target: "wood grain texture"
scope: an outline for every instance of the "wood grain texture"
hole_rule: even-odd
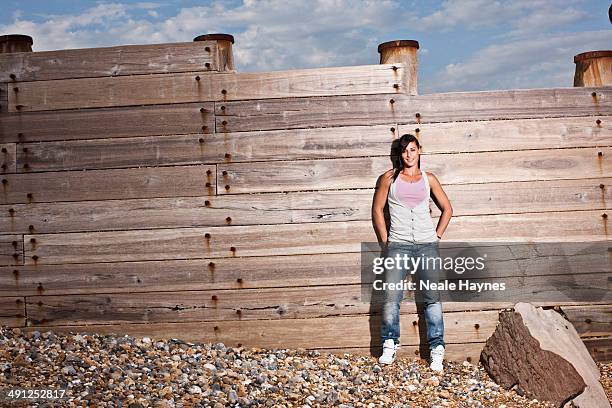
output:
[[[0,325],[5,325],[9,327],[21,327],[25,326],[25,317],[26,313],[25,306],[25,302],[23,297],[16,297],[12,296],[10,297],[0,297]]]
[[[0,205],[0,231],[23,234],[28,232],[29,225],[36,225],[36,232],[42,233],[194,227],[213,226],[304,223],[342,221],[370,220],[374,189],[357,189],[279,193],[222,195],[218,196],[157,198],[38,203]],[[454,216],[585,210],[609,209],[612,204],[612,178],[450,185],[443,186],[453,205]],[[432,216],[437,217],[441,213],[435,205],[431,202]]]
[[[23,143],[19,146],[28,147],[27,155],[18,149],[18,159],[20,171],[24,163],[28,164],[28,171],[39,171],[181,164],[309,159],[370,156],[387,156],[391,154],[391,142],[401,133],[410,132],[418,135],[426,153],[448,153],[565,148],[580,147],[612,146],[612,116],[596,118],[590,117],[471,122],[415,125],[419,127],[398,126],[394,124],[371,126],[357,126],[316,129],[303,129],[272,131],[228,133],[216,133],[209,136],[200,134],[125,138],[108,138],[91,140],[38,143]]]
[[[23,241],[21,235],[6,235],[2,234],[0,237],[0,265],[11,265],[9,266],[18,265],[23,265],[24,258],[23,257]]]
[[[485,120],[606,115],[612,114],[612,87],[595,88],[563,88],[499,91],[443,93],[416,96],[387,94],[303,98],[284,100],[231,101],[224,103],[217,103],[215,107],[217,127],[217,132],[230,132],[304,128],[311,128],[398,123],[403,124]],[[592,91],[596,93],[596,97],[591,96]]]
[[[0,54],[0,82],[12,80],[10,74],[16,75],[15,81],[39,81],[75,78],[104,77],[143,74],[170,73],[209,70],[218,71],[218,65],[215,57],[217,44],[214,40],[204,42],[174,43],[119,46],[23,53]],[[211,50],[206,52],[206,46]]]
[[[27,155],[19,151],[19,162],[21,166],[27,162],[29,166],[28,171],[38,171],[88,169],[139,166],[239,162],[249,161],[327,158],[388,154],[393,138],[397,136],[394,123],[389,125],[260,132],[243,132],[231,134],[200,134],[122,138],[106,138],[87,140],[19,144],[28,148]]]
[[[400,89],[394,89],[394,84],[401,85],[401,68],[395,71],[388,64],[350,67],[313,69],[241,74],[232,73],[224,74],[207,74],[203,72],[141,75],[25,82],[18,83],[18,91],[8,93],[10,112],[19,112],[142,105],[215,101],[307,97],[326,95],[347,95],[362,94],[399,93]]]
[[[0,145],[0,174],[11,173],[16,173],[16,143],[5,143]]]
[[[195,228],[186,228],[80,233],[25,235],[26,265],[179,259],[225,258],[234,257],[353,252],[359,252],[361,242],[376,242],[371,221],[354,221],[348,222]],[[446,239],[472,242],[484,240],[499,241],[549,240],[592,241],[607,239],[607,218],[602,217],[602,211],[579,211],[558,213],[514,214],[471,217],[457,217],[449,226],[445,235]],[[30,245],[29,239],[36,237],[36,245]]]
[[[280,319],[299,319],[354,315],[381,315],[382,297],[378,296],[374,302],[368,302],[362,299],[362,290],[372,290],[366,285],[335,285],[329,286],[211,291],[163,292],[147,293],[32,296],[26,298],[29,325],[72,325],[205,321],[237,321]],[[550,277],[530,277],[521,279],[515,278],[503,279],[509,289],[504,302],[489,303],[481,302],[443,302],[444,312],[452,312],[490,309],[495,305],[499,308],[512,308],[515,302],[526,300],[525,292],[531,288],[538,293],[542,291],[549,292],[536,303],[552,305],[567,302],[571,305],[562,307],[580,334],[592,336],[603,336],[612,335],[612,305],[591,305],[571,306],[572,299],[561,300],[560,294],[552,295]],[[581,274],[581,285],[597,285],[606,281],[609,274]],[[413,292],[408,291],[401,308],[402,314],[417,313]],[[597,303],[612,302],[612,296],[597,299]]]
[[[585,345],[596,362],[612,362],[612,336],[608,337],[596,338],[588,338],[582,339]]]
[[[197,103],[118,108],[71,110],[55,112],[12,113],[0,115],[0,140],[7,142],[21,142],[125,137],[139,136],[201,133],[208,134],[214,131],[213,103]],[[199,111],[203,108],[204,112]]]
[[[604,177],[612,173],[612,165],[608,157],[612,152],[612,148],[586,148],[566,150],[546,150],[422,155],[421,160],[421,168],[435,174],[443,184],[456,184],[526,181],[535,180],[549,180]],[[222,164],[218,165],[217,181],[219,194],[225,194],[357,188],[367,188],[375,186],[378,177],[394,166],[388,156],[321,160],[285,161]]]
[[[43,264],[0,267],[0,295],[43,295],[109,293],[135,293],[169,291],[243,289],[329,285],[355,285],[365,281],[372,272],[360,269],[363,262],[359,252],[330,254],[290,255],[232,258],[97,263],[91,264]],[[581,274],[605,273],[609,268],[607,253],[600,252],[601,244],[587,243],[582,248],[575,244],[563,246],[564,255],[549,250],[560,246],[556,243],[552,245],[538,245],[539,258],[532,253],[524,253],[525,244],[508,246],[504,243],[498,248],[487,246],[486,252],[494,261],[488,262],[487,276],[496,278],[561,275],[574,276]],[[469,302],[472,307],[486,307],[473,302]]]
[[[544,149],[612,146],[612,117],[608,116],[597,117],[568,117],[537,119],[524,119],[460,122],[446,123],[427,123],[398,126],[398,134],[410,133],[417,136],[422,146],[423,153],[447,153]]]
[[[143,168],[56,172],[15,174],[7,174],[2,177],[8,181],[1,185],[0,203],[5,204],[38,202],[69,201],[155,197],[194,196],[215,195],[215,166],[197,166],[157,167]],[[31,192],[32,196],[28,197]]]
[[[8,90],[9,84],[7,83],[1,83],[0,81],[0,114],[2,114],[8,112]]]

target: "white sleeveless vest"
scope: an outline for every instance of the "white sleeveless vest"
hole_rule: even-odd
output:
[[[426,198],[414,208],[409,208],[397,198],[396,191],[397,180],[402,176],[399,175],[391,185],[388,196],[388,201],[391,223],[388,239],[389,242],[419,243],[438,242],[438,238],[429,209],[430,197],[430,187],[428,178],[426,172],[422,170],[422,176],[424,179],[426,191]]]

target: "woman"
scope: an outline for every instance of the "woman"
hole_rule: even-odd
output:
[[[372,215],[375,228],[379,241],[385,244],[386,257],[394,258],[398,255],[416,258],[439,258],[438,242],[444,234],[452,215],[453,210],[449,200],[435,175],[420,170],[420,161],[421,147],[417,137],[405,133],[397,142],[399,152],[394,169],[389,170],[380,177],[373,200]],[[427,338],[430,349],[431,362],[430,369],[442,372],[445,347],[442,309],[438,291],[429,290],[417,291],[417,303],[423,303],[425,320],[427,325]],[[387,288],[384,292],[381,331],[381,339],[383,343],[383,353],[378,362],[389,365],[394,361],[399,344],[400,331],[399,314],[400,303],[403,297],[403,290],[391,290]],[[398,283],[404,280],[408,271],[404,264],[385,269],[385,282]],[[437,282],[436,277],[439,272],[434,268],[419,267],[410,273],[416,273],[418,290],[418,281]],[[429,210],[430,194],[435,198],[436,203],[442,212],[436,228],[433,223]],[[388,234],[383,211],[388,202],[391,222]]]

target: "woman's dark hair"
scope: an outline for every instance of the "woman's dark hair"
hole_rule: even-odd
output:
[[[395,171],[394,170],[393,180],[395,181],[399,174],[404,168],[404,163],[401,156],[402,154],[410,143],[415,142],[417,147],[419,150],[421,146],[419,140],[414,135],[410,134],[403,134],[400,138],[396,140],[393,144],[394,167]],[[418,167],[420,170],[420,158],[419,156]]]

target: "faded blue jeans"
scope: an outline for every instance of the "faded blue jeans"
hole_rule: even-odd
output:
[[[386,249],[386,257],[395,259],[399,255],[402,261],[398,268],[395,261],[391,268],[385,267],[384,278],[384,283],[400,283],[406,278],[407,272],[414,272],[412,279],[416,286],[415,299],[417,304],[422,304],[424,309],[424,315],[427,327],[427,339],[430,349],[440,345],[445,346],[444,337],[444,325],[439,291],[435,290],[420,289],[420,281],[438,283],[441,271],[438,263],[430,262],[425,265],[423,259],[430,258],[439,259],[439,253],[438,242],[416,244],[389,242]],[[399,343],[400,333],[400,303],[405,295],[403,290],[385,288],[383,295],[383,301],[381,331],[381,340],[393,339],[395,343]],[[422,259],[416,269],[410,260],[407,268],[404,254],[409,259]]]

